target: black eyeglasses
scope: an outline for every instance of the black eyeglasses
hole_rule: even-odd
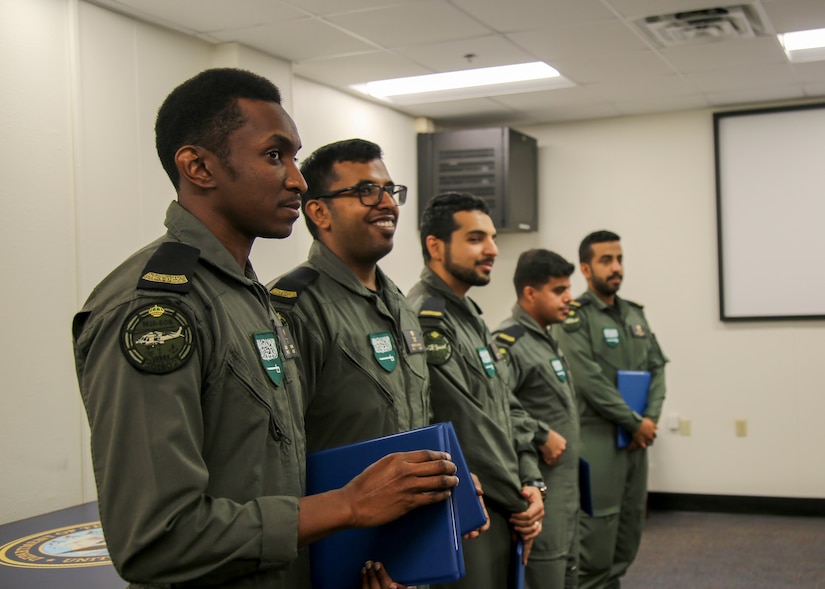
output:
[[[360,183],[360,184],[318,195],[310,198],[316,199],[325,198],[332,198],[340,196],[357,196],[364,206],[373,207],[377,206],[381,202],[384,191],[392,198],[396,205],[401,206],[406,202],[407,190],[407,186],[393,184],[384,186],[373,183]]]

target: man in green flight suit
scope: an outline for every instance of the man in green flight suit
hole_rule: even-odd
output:
[[[520,406],[511,410],[511,404],[519,405],[512,395],[509,373],[475,304],[466,294],[471,287],[487,285],[498,251],[495,241],[496,231],[484,200],[467,193],[445,193],[433,197],[428,203],[421,220],[420,235],[425,264],[420,281],[409,291],[410,302],[418,311],[427,351],[431,382],[431,398],[434,420],[453,422],[469,466],[484,486],[484,496],[490,518],[490,530],[478,539],[464,543],[466,577],[448,587],[464,587],[476,589],[501,589],[508,586],[508,575],[513,564],[512,530],[521,535],[528,554],[533,539],[540,531],[544,511],[542,490],[546,490],[538,468],[535,448],[529,441],[517,447],[514,432],[517,420],[529,418]]]
[[[138,251],[98,284],[72,325],[78,382],[91,429],[91,446],[102,524],[113,565],[131,587],[176,588],[206,586],[227,589],[309,589],[310,583],[304,546],[345,528],[381,525],[416,507],[445,499],[457,481],[446,454],[426,451],[395,454],[377,462],[340,490],[305,497],[305,450],[300,379],[289,336],[272,309],[248,259],[255,238],[283,238],[290,235],[306,184],[294,162],[301,143],[295,124],[281,105],[280,92],[269,80],[243,70],[223,68],[204,71],[172,90],[159,110],[155,127],[158,155],[178,194],[166,213],[167,234]],[[362,574],[362,587],[393,586],[384,569],[371,566]]]
[[[308,452],[315,451],[420,427],[429,424],[429,378],[424,344],[416,315],[403,295],[376,263],[392,250],[400,206],[406,202],[407,187],[394,183],[382,159],[380,146],[361,139],[350,139],[319,147],[300,167],[309,187],[301,197],[306,223],[314,239],[307,261],[269,285],[273,305],[293,331],[304,369],[306,385],[305,416]]]
[[[581,454],[590,464],[594,517],[580,516],[580,588],[619,588],[621,578],[635,558],[640,542],[645,512],[648,466],[646,448],[653,443],[665,396],[665,358],[639,304],[628,301],[617,296],[623,277],[623,255],[619,236],[609,231],[597,231],[584,238],[579,249],[580,267],[589,289],[571,305],[571,310],[557,334],[560,345],[571,365],[580,406]],[[646,409],[640,414],[633,411],[625,402],[616,386],[618,370],[650,372],[651,378]],[[617,427],[632,433],[632,442],[625,448],[617,448]]]
[[[575,589],[578,585],[578,516],[580,503],[578,469],[579,413],[569,368],[549,330],[551,326],[565,321],[571,300],[570,279],[575,267],[556,253],[543,249],[536,249],[523,252],[518,259],[513,281],[518,298],[511,315],[495,331],[496,341],[513,374],[515,384],[514,393],[528,413],[540,424],[547,424],[549,429],[540,426],[525,433],[539,451],[539,464],[547,489],[543,530],[534,542],[525,577],[525,586],[531,589]]]

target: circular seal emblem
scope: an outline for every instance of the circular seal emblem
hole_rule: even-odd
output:
[[[424,340],[428,364],[439,365],[446,363],[451,356],[452,349],[450,343],[442,333],[436,330],[427,330],[424,335]]]
[[[156,302],[145,306],[135,311],[126,318],[121,329],[120,339],[122,349],[129,362],[139,369],[149,373],[160,374],[171,372],[183,366],[191,356],[193,351],[193,332],[190,321],[183,311],[167,303]]]
[[[8,566],[20,568],[68,568],[111,565],[111,561],[99,521],[74,525],[42,532],[12,541],[0,547],[0,566]]]

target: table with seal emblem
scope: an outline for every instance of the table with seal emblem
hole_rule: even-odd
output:
[[[0,526],[0,588],[48,589],[114,589],[126,586],[126,582],[119,577],[112,565],[101,529],[96,501],[78,506],[14,522]]]

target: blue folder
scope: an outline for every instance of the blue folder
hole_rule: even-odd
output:
[[[523,541],[520,537],[515,541],[512,560],[512,567],[510,585],[511,589],[524,589],[525,585],[525,565],[522,563],[524,546]]]
[[[459,532],[462,536],[478,529],[486,523],[487,519],[473,483],[469,468],[460,446],[455,430],[451,422],[444,422],[448,434],[449,450],[453,462],[456,466],[457,470],[456,474],[459,478],[459,484],[453,492]]]
[[[473,501],[478,502],[468,471],[466,482],[459,473],[462,481],[448,500],[418,508],[394,521],[379,527],[352,529],[334,534],[309,546],[313,589],[361,589],[360,571],[367,560],[381,561],[394,580],[408,586],[454,582],[465,575],[461,538],[456,511],[459,486],[464,494],[471,490]],[[342,487],[371,464],[389,453],[426,449],[449,452],[455,463],[461,449],[450,441],[450,426],[441,423],[422,428],[309,454],[307,458],[307,493],[316,494]]]
[[[580,510],[592,517],[594,515],[591,484],[590,469],[589,462],[580,457],[579,460],[579,474],[578,472],[580,503]]]
[[[628,406],[634,411],[640,414],[643,414],[647,406],[651,375],[649,371],[631,371],[619,370],[617,373],[617,388]],[[617,448],[627,448],[632,440],[632,433],[619,426],[617,429]]]

